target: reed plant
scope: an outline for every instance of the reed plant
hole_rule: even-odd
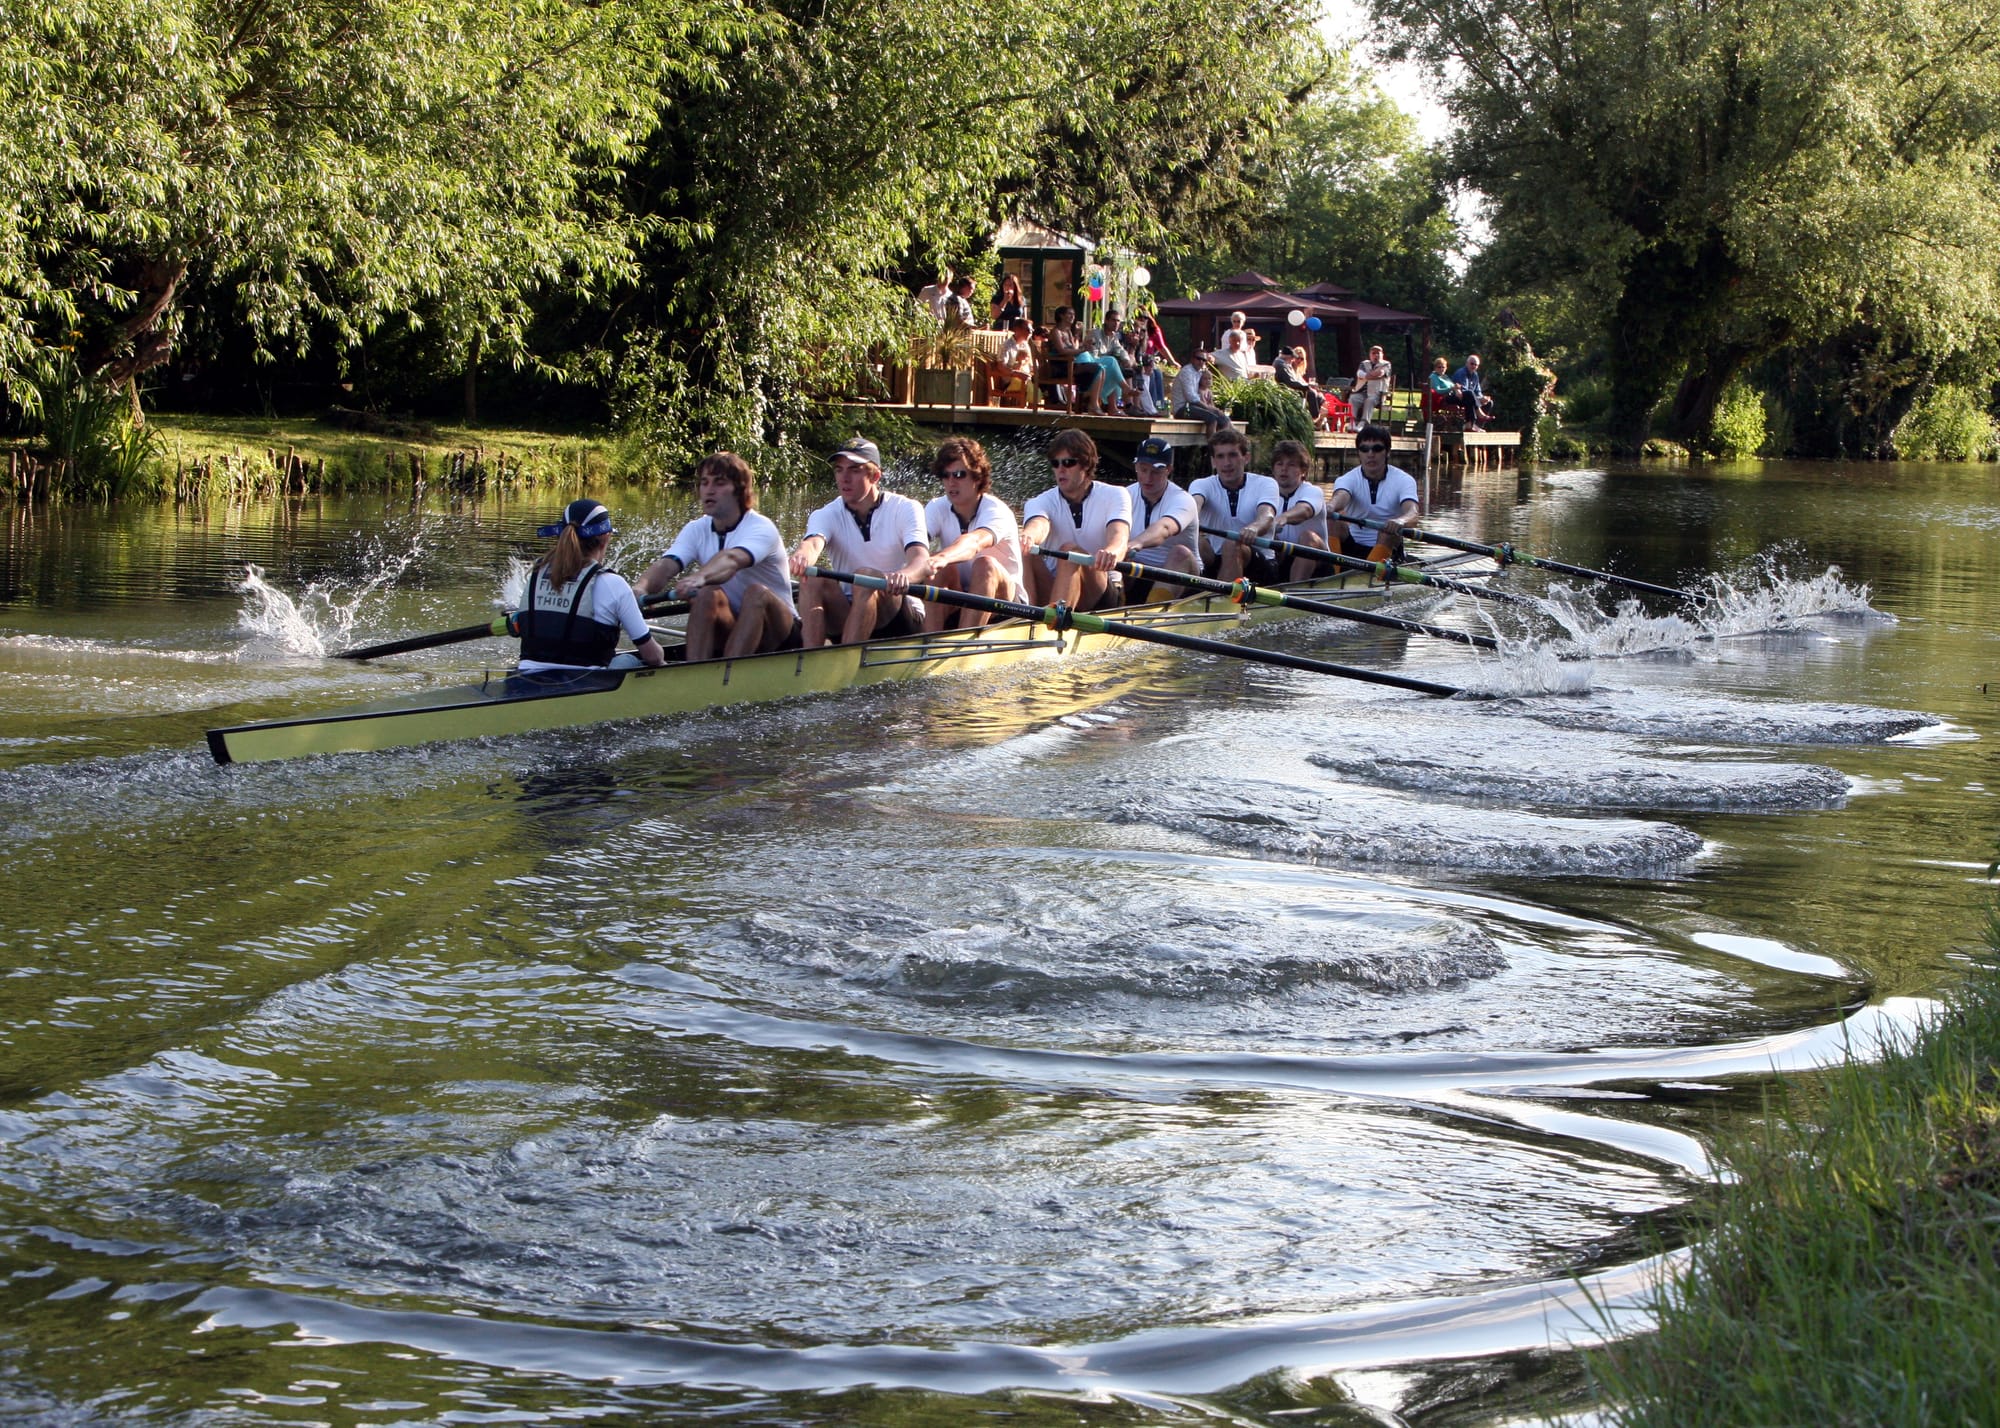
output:
[[[2000,1132],[2000,927],[1988,925],[1988,950],[1931,1020],[1875,1062],[1855,1062],[1780,1090],[1756,1134],[1725,1151],[1738,1179],[1717,1189],[1706,1227],[1681,1272],[1660,1295],[1658,1332],[1595,1351],[1588,1359],[1606,1400],[1605,1420],[1632,1428],[1799,1424],[1831,1425],[2000,1423]]]

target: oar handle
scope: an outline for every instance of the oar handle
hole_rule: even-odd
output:
[[[1258,586],[1246,579],[1228,583],[1168,568],[1148,566],[1132,561],[1121,561],[1114,568],[1125,577],[1227,596],[1239,605],[1253,603],[1339,618],[1407,633],[1420,634],[1485,649],[1497,649],[1497,641],[1485,636],[1352,608],[1285,591]],[[1081,564],[1092,564],[1095,558],[1088,552],[1059,550],[1045,545],[1036,547],[1036,553]]]
[[[911,584],[907,591],[916,598],[1035,621],[1059,632],[1072,629],[1105,634],[1168,647],[1318,673],[1441,697],[1451,697],[1465,692],[1456,687],[1269,650],[1172,632],[1071,609],[1063,605],[1036,607],[941,587]],[[812,574],[865,588],[887,590],[884,577],[816,569]]]
[[[1688,591],[1647,582],[1609,572],[1576,565],[1519,551],[1509,543],[1487,545],[1437,533],[1410,529],[1403,532],[1408,538],[1494,558],[1503,566],[1516,563],[1553,572],[1617,585],[1637,591],[1685,601],[1695,598]],[[1381,524],[1357,517],[1346,516],[1351,523],[1379,531],[1384,528]]]

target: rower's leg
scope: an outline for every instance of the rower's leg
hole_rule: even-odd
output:
[[[1030,603],[1045,606],[1052,603],[1053,577],[1045,557],[1024,552],[1023,571]]]
[[[1011,581],[1006,571],[989,555],[983,554],[968,563],[965,587],[969,592],[991,599],[1005,599],[1011,596]],[[991,618],[991,612],[967,608],[960,611],[958,628],[972,628],[985,625]]]
[[[1076,598],[1077,576],[1084,568],[1066,559],[1058,562],[1050,584],[1050,592],[1047,603],[1056,604],[1068,603],[1073,608],[1089,608],[1078,603]],[[1078,552],[1081,548],[1072,542],[1060,548],[1065,552]]]
[[[884,592],[853,586],[848,608],[840,636],[840,643],[850,645],[862,643],[873,636],[886,601],[892,598]],[[863,566],[856,573],[880,577],[882,572]]]
[[[1086,611],[1097,609],[1106,603],[1108,593],[1112,588],[1113,574],[1086,567],[1074,567],[1077,573],[1076,591],[1073,603],[1075,609]]]
[[[1245,547],[1238,541],[1230,540],[1223,543],[1220,554],[1217,578],[1226,581],[1233,581],[1242,577],[1245,563]]]
[[[958,563],[936,568],[933,573],[931,583],[941,588],[959,590],[970,588],[963,576],[970,563]],[[939,600],[927,603],[922,629],[926,633],[937,633],[943,630],[953,611],[952,607]],[[961,616],[961,625],[973,623],[976,612],[964,610],[959,612]],[[977,622],[984,623],[984,616],[979,614]]]
[[[711,587],[699,592],[691,598],[686,636],[685,659],[690,662],[712,659],[729,635],[734,622],[734,616],[722,589]]]
[[[1330,572],[1332,567],[1303,557],[1293,560],[1289,578],[1295,582],[1310,580],[1325,572]],[[1296,543],[1318,549],[1327,549],[1326,545],[1317,532],[1308,532]]]
[[[1197,560],[1193,553],[1184,546],[1176,545],[1169,549],[1164,562],[1167,566],[1183,573],[1193,575],[1199,573]]]
[[[801,585],[802,645],[808,649],[816,649],[827,643],[827,630],[843,627],[849,613],[848,602],[842,588],[837,582],[808,575]]]
[[[760,586],[751,586],[747,592],[725,647],[725,654],[730,657],[740,657],[774,648],[789,635],[797,616],[769,590]]]

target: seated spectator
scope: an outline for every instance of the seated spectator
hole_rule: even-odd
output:
[[[1350,398],[1356,422],[1364,427],[1376,418],[1392,384],[1393,370],[1379,345],[1368,348],[1367,356],[1357,369]]]
[[[1451,377],[1461,393],[1461,403],[1465,412],[1467,429],[1474,431],[1484,430],[1484,424],[1492,419],[1492,399],[1484,393],[1480,370],[1480,357],[1475,353],[1468,355],[1464,364]]]
[[[1443,356],[1434,359],[1428,379],[1428,389],[1432,399],[1432,405],[1442,411],[1459,410],[1463,404],[1462,392],[1447,373],[1448,362]]]
[[[1131,384],[1128,375],[1135,367],[1133,356],[1122,340],[1119,312],[1115,306],[1107,305],[1101,325],[1090,332],[1086,345],[1087,354],[1095,360],[1103,375],[1099,390],[1098,410],[1108,406],[1121,412]]]
[[[1139,358],[1139,368],[1130,384],[1133,404],[1139,415],[1151,417],[1160,415],[1164,409],[1164,378],[1158,367],[1156,357],[1149,351]]]
[[[1230,416],[1212,405],[1211,355],[1204,349],[1198,348],[1181,368],[1174,379],[1172,413],[1177,417],[1202,421],[1205,426],[1205,436],[1211,437],[1218,431],[1232,426]]]
[[[1054,322],[1047,335],[1047,351],[1049,358],[1070,363],[1072,375],[1069,404],[1081,411],[1102,412],[1097,397],[1102,374],[1094,357],[1084,353],[1082,337],[1077,328],[1076,311],[1065,305],[1057,310]]]
[[[1317,420],[1324,417],[1324,401],[1320,390],[1302,376],[1308,356],[1304,348],[1290,349],[1280,346],[1273,358],[1273,378],[1280,385],[1299,394],[1307,409]]]
[[[961,276],[952,282],[943,317],[945,329],[974,327],[974,316],[971,301],[973,282],[970,277]]]
[[[1032,338],[1032,324],[1024,318],[1014,321],[998,362],[989,363],[988,371],[995,402],[1008,405],[1017,397],[1025,406],[1030,384],[1034,376],[1035,355]]]
[[[1255,349],[1257,338],[1255,331],[1248,328],[1246,314],[1240,310],[1230,314],[1229,325],[1223,332],[1212,358],[1216,371],[1235,380],[1248,380],[1253,374],[1256,363]]]
[[[992,327],[996,330],[1011,331],[1016,322],[1027,317],[1018,277],[1011,272],[1003,276],[1001,287],[990,305]]]
[[[1152,314],[1140,314],[1133,320],[1139,331],[1138,340],[1128,342],[1135,354],[1142,357],[1149,354],[1162,359],[1169,365],[1176,364],[1177,360],[1171,352],[1157,319]]]

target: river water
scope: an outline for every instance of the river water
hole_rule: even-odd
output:
[[[632,726],[286,764],[214,768],[202,730],[419,688],[505,661],[493,641],[356,667],[318,651],[478,619],[563,493],[458,506],[361,499],[241,508],[13,511],[0,548],[0,870],[0,1283],[0,1419],[44,1423],[1421,1423],[1503,1421],[1579,1402],[1578,1343],[1630,1314],[1722,1136],[1750,1122],[1774,1078],[1907,1028],[1977,945],[1996,833],[1992,739],[2000,694],[2000,483],[1991,467],[1766,465],[1478,473],[1442,483],[1429,525],[1666,583],[1719,579],[1698,616],[1641,615],[1516,568],[1505,583],[1550,602],[1502,617],[1504,658],[1300,620],[1261,626],[1252,641],[1515,695],[1449,703],[1238,662],[1147,653]],[[685,494],[615,494],[630,567],[689,514]],[[793,489],[766,502],[790,533],[826,492]],[[1428,617],[1484,627],[1456,596]]]

